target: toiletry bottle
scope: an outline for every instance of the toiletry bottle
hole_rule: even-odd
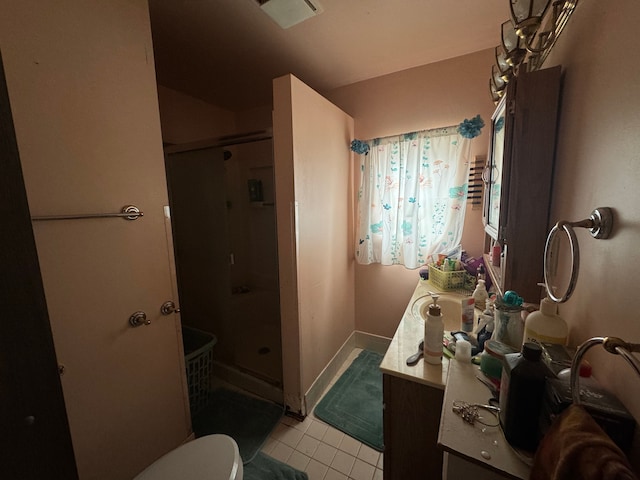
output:
[[[488,298],[488,293],[486,289],[485,282],[484,280],[478,280],[477,285],[472,295],[475,303],[475,307],[481,309],[479,310],[484,311],[486,307],[486,302]]]
[[[522,348],[522,353],[508,354],[504,356],[502,373],[501,378],[499,403],[500,407],[500,420],[506,439],[512,446],[531,451],[536,451],[540,435],[539,416],[545,389],[545,380],[547,376],[553,376],[541,359],[542,347],[534,343],[525,343]]]
[[[473,297],[468,297],[461,300],[461,331],[469,333],[473,331],[475,318],[474,311],[474,307],[475,301]]]
[[[493,333],[494,329],[494,320],[492,316],[482,320],[487,322],[480,330],[477,335],[478,347],[479,351],[483,351],[485,342],[490,339]],[[485,317],[485,315],[482,316]]]
[[[444,324],[441,313],[441,308],[437,303],[438,295],[432,295],[433,303],[429,305],[427,314],[425,320],[424,345],[424,356],[425,362],[432,364],[439,364],[442,362],[443,348]]]
[[[485,268],[483,264],[481,264],[477,267],[476,272],[476,280],[479,281],[481,280],[486,281],[486,273]]]
[[[530,342],[541,344],[548,343],[566,345],[568,334],[568,327],[566,322],[556,313],[558,305],[547,296],[540,302],[540,310],[532,312],[527,316],[524,328],[523,343]]]

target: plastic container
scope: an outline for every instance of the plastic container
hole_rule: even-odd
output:
[[[521,316],[522,304],[522,298],[512,291],[507,291],[502,298],[498,297],[495,302],[495,329],[493,338],[498,341],[507,344],[519,351],[522,344],[522,340],[524,332],[524,327]]]
[[[504,356],[507,354],[517,353],[517,351],[511,347],[494,340],[487,340],[484,345],[484,350],[480,358],[480,370],[488,377],[499,382],[501,379]]]
[[[210,400],[212,366],[213,360],[213,347],[218,340],[215,336],[207,332],[190,327],[182,326],[182,335],[185,358],[190,408],[192,416],[199,412]]]
[[[508,354],[504,357],[500,389],[500,420],[506,439],[512,446],[535,452],[540,438],[540,429],[539,418],[545,391],[545,378],[553,375],[541,360],[542,350],[540,345],[532,343],[525,343],[522,347],[522,353]]]
[[[472,351],[472,347],[470,342],[466,340],[457,340],[456,343],[455,355],[455,359],[460,362],[469,363],[471,362]]]
[[[486,307],[487,300],[489,296],[486,287],[484,279],[479,279],[477,283],[476,287],[472,295],[475,302],[475,307],[481,309],[479,310],[484,311]]]
[[[433,303],[429,305],[427,314],[425,320],[424,345],[424,359],[426,363],[433,364],[439,364],[442,362],[443,348],[444,324],[440,307],[437,303],[438,295],[432,295]]]
[[[440,290],[448,290],[459,289],[464,287],[467,275],[468,275],[465,270],[455,271],[445,271],[430,263],[429,268],[429,281]]]
[[[532,342],[539,344],[548,343],[566,345],[569,330],[566,322],[557,313],[557,304],[548,297],[541,300],[540,309],[529,314],[526,318],[524,328],[523,343]]]

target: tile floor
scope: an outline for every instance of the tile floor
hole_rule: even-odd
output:
[[[283,417],[266,442],[262,451],[274,458],[308,474],[310,480],[383,480],[383,455],[379,452],[345,434],[320,420],[311,412],[302,423],[290,417]],[[335,382],[362,350],[354,349],[327,388],[327,392]]]

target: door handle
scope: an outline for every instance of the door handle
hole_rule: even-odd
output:
[[[133,327],[138,327],[142,325],[149,325],[151,322],[151,320],[147,319],[145,312],[141,311],[136,312],[130,316],[129,320],[129,324]]]
[[[168,316],[169,315],[173,313],[175,314],[180,313],[180,308],[177,308],[173,301],[167,301],[162,305],[160,310],[162,315]]]

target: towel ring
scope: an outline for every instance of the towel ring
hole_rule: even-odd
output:
[[[578,242],[573,227],[588,228],[592,237],[599,239],[604,239],[608,238],[612,230],[613,216],[611,209],[607,207],[601,207],[592,211],[590,218],[576,222],[559,221],[551,230],[548,235],[545,246],[544,263],[544,276],[545,286],[549,296],[554,302],[561,303],[566,302],[572,294],[576,286],[579,270],[580,259]],[[554,245],[556,236],[561,230],[568,236],[571,253],[571,276],[565,292],[561,295],[557,295],[550,284],[550,280],[551,275],[550,270],[554,261],[551,260],[555,258]]]
[[[581,397],[578,383],[579,375],[579,368],[582,358],[588,349],[598,344],[602,344],[604,349],[610,353],[622,355],[625,359],[640,377],[640,361],[632,355],[632,352],[640,352],[640,344],[628,343],[617,337],[594,337],[581,344],[572,360],[570,382],[573,405],[581,405]]]

